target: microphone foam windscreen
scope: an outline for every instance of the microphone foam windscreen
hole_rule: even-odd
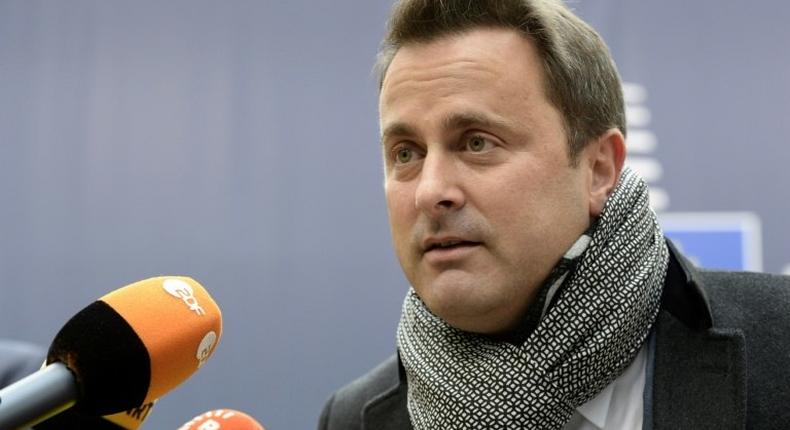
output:
[[[229,409],[218,409],[216,410],[207,412],[196,417],[179,428],[178,430],[201,430],[205,429],[218,430],[265,430],[264,427],[253,418],[242,412]]]
[[[62,362],[74,373],[79,390],[77,408],[93,415],[102,415],[126,409],[127,405],[142,404],[149,387],[150,375],[150,360],[145,345],[129,324],[114,310],[104,302],[96,301],[79,312],[66,323],[52,342],[48,352],[47,363]]]
[[[209,358],[219,340],[222,328],[221,313],[217,305],[200,284],[188,277],[157,277],[131,284],[106,295],[81,311],[65,324],[51,345],[47,362],[63,362],[73,371],[80,387],[80,395],[76,407],[90,414],[105,415],[126,410],[157,399],[188,378]]]

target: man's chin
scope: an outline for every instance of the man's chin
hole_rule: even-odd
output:
[[[432,285],[430,290],[422,294],[416,291],[431,312],[453,327],[464,331],[483,334],[491,334],[502,330],[498,315],[506,312],[506,303],[499,303],[492,297],[480,297],[480,287],[464,287],[456,284],[451,286],[443,285]]]

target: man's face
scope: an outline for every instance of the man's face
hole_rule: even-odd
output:
[[[590,224],[590,169],[571,167],[561,113],[546,99],[542,62],[532,42],[512,30],[483,28],[426,43],[405,45],[396,53],[384,80],[380,97],[380,120],[385,168],[385,189],[394,246],[405,275],[431,311],[458,329],[482,333],[502,333],[516,326],[554,265]]]

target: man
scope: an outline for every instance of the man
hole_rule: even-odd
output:
[[[790,280],[778,276],[695,271],[664,239],[649,205],[646,185],[635,173],[624,167],[626,129],[619,77],[606,47],[598,35],[557,0],[403,0],[395,7],[379,60],[381,141],[385,163],[385,189],[394,248],[410,284],[397,331],[397,355],[335,394],[328,402],[321,417],[320,429],[664,429],[785,428],[790,422],[790,391],[783,387],[790,374],[788,319]]]

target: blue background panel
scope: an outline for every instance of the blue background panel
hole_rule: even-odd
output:
[[[747,266],[744,257],[744,231],[667,231],[663,231],[683,253],[697,265],[704,268],[734,270],[746,270]]]

